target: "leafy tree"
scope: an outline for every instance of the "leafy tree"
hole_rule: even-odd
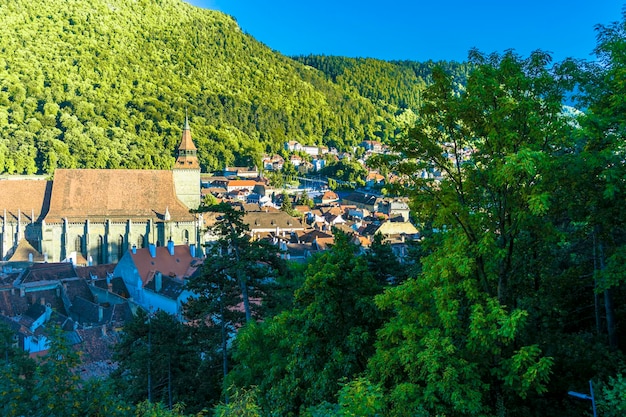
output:
[[[212,400],[203,389],[201,381],[205,378],[200,372],[200,351],[193,345],[189,327],[182,324],[173,316],[160,310],[152,315],[139,308],[133,320],[125,326],[120,342],[115,345],[115,358],[120,365],[112,376],[118,390],[123,393],[125,399],[130,402],[136,404],[146,400],[153,402],[162,402],[170,408],[179,403],[184,403],[190,410],[200,410]]]
[[[237,337],[234,356],[236,363],[230,377],[237,387],[257,385],[259,390],[259,401],[264,410],[286,415],[296,415],[309,407],[334,398],[339,389],[342,378],[352,378],[364,371],[368,359],[372,352],[374,334],[382,319],[373,304],[373,298],[380,288],[368,270],[364,258],[356,256],[357,247],[350,242],[347,235],[337,231],[333,247],[313,260],[306,268],[304,285],[295,292],[294,307],[265,322],[244,328]]]
[[[397,284],[403,281],[406,277],[407,272],[405,266],[401,264],[397,257],[394,253],[389,243],[384,242],[384,237],[378,232],[374,237],[368,251],[364,257],[367,261],[369,270],[381,286],[392,284]]]
[[[218,204],[207,209],[220,213],[221,217],[211,229],[217,240],[209,247],[200,275],[190,278],[186,286],[197,295],[186,304],[186,316],[195,324],[195,337],[205,356],[204,365],[215,371],[216,365],[221,364],[216,368],[221,370],[221,378],[217,378],[217,384],[228,375],[229,369],[230,342],[237,330],[245,324],[264,319],[263,306],[272,305],[273,293],[277,286],[277,278],[285,269],[284,262],[279,256],[279,248],[266,241],[252,240],[247,226],[243,221],[243,212],[238,210],[227,204]]]
[[[598,26],[598,44],[595,51],[599,61],[596,65],[587,65],[580,84],[583,94],[582,100],[587,107],[584,116],[578,118],[582,127],[577,152],[577,166],[582,180],[574,183],[572,192],[584,195],[584,199],[572,199],[570,206],[576,220],[585,225],[584,231],[591,242],[589,259],[593,259],[595,289],[602,299],[596,298],[596,307],[604,306],[604,328],[611,348],[616,349],[619,343],[617,330],[619,326],[613,299],[622,294],[626,278],[620,266],[626,249],[626,219],[620,203],[625,195],[622,183],[626,177],[626,170],[623,163],[625,155],[623,144],[625,120],[624,116],[625,104],[621,98],[626,91],[622,81],[624,75],[626,36],[626,15],[622,15],[622,21],[606,26]],[[602,322],[599,316],[596,322]],[[576,168],[570,167],[570,172]]]
[[[378,306],[394,314],[379,334],[376,354],[370,362],[373,381],[388,387],[392,414],[403,415],[421,413],[480,415],[514,414],[525,407],[523,400],[546,393],[554,359],[542,352],[542,339],[526,330],[534,319],[530,311],[540,308],[528,281],[531,277],[539,288],[549,285],[550,274],[540,267],[530,270],[526,254],[534,249],[537,256],[546,256],[550,242],[548,212],[553,184],[547,181],[555,157],[569,146],[569,126],[561,111],[565,87],[548,67],[550,56],[538,51],[524,60],[511,51],[501,56],[495,54],[487,56],[472,50],[469,63],[474,67],[464,91],[457,92],[449,75],[442,71],[433,71],[434,84],[426,90],[418,123],[406,138],[394,143],[399,156],[392,161],[391,168],[402,175],[412,197],[412,206],[422,227],[434,227],[437,231],[422,243],[428,248],[422,259],[422,274],[376,298]],[[441,179],[416,174],[423,170],[441,172]]]

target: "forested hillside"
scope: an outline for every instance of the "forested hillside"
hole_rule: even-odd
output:
[[[410,121],[402,118],[404,105],[386,106],[409,100],[396,98],[396,90],[380,84],[352,89],[349,83],[333,83],[320,72],[273,51],[243,32],[232,18],[221,13],[194,7],[179,0],[78,0],[54,1],[0,0],[0,173],[52,173],[56,167],[115,168],[166,168],[171,167],[186,111],[189,115],[203,170],[211,170],[227,164],[257,162],[261,154],[278,150],[286,140],[325,144],[344,149],[363,140],[392,137]],[[418,82],[410,91],[414,96],[424,81],[414,77],[401,84]],[[396,83],[396,74],[391,72],[384,83]],[[356,81],[367,76],[354,75]]]
[[[297,57],[293,59],[322,71],[328,79],[346,89],[354,89],[361,95],[381,105],[390,105],[394,111],[409,109],[416,114],[421,104],[421,95],[426,86],[432,82],[432,72],[435,67],[442,67],[453,76],[458,87],[465,84],[471,66],[466,63],[428,61],[423,63],[411,61],[394,61],[390,62],[369,58],[354,58],[335,56],[310,55]]]

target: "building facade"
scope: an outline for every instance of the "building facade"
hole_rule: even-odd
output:
[[[44,259],[52,262],[72,259],[75,263],[84,265],[113,263],[119,261],[127,250],[135,246],[140,248],[165,245],[169,241],[179,244],[198,244],[200,225],[200,217],[189,211],[199,207],[201,198],[200,185],[200,169],[188,122],[186,119],[175,165],[172,170],[150,170],[56,169],[53,179],[26,177],[7,177],[0,179],[0,260],[10,260],[16,252],[20,242],[26,240]]]

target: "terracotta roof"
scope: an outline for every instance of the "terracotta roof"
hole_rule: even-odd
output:
[[[99,279],[106,278],[108,274],[112,274],[115,268],[116,264],[99,264],[101,265],[96,265],[81,267],[76,267],[75,270],[76,273],[80,278],[88,280],[91,279]]]
[[[20,179],[2,179],[0,182],[0,218],[11,221],[17,219],[20,214],[22,221],[39,221],[46,213],[49,207],[52,182],[44,180]],[[6,209],[6,219],[4,219]],[[30,219],[34,215],[34,219]]]
[[[49,211],[44,220],[49,223],[57,223],[66,218],[70,221],[117,219],[151,219],[155,221],[163,220],[166,209],[170,213],[172,221],[192,221],[194,217],[186,206],[176,197],[172,171],[160,170],[116,170],[94,169],[56,169],[54,177]]]
[[[249,226],[251,231],[267,229],[270,230],[275,230],[276,228],[293,230],[298,229],[303,229],[304,227],[300,219],[293,217],[282,211],[278,211],[276,212],[249,212],[244,215],[243,222]]]
[[[21,284],[42,281],[57,281],[62,279],[73,278],[77,277],[73,265],[70,263],[41,263],[37,264],[34,264],[27,269],[22,277]]]
[[[144,285],[151,281],[157,271],[161,272],[164,276],[174,276],[182,279],[191,276],[201,264],[200,260],[191,256],[189,245],[174,245],[174,256],[170,255],[167,246],[156,247],[156,256],[153,258],[150,254],[150,248],[137,249],[134,255],[130,249],[129,254],[135,265]]]
[[[253,187],[258,184],[257,183],[256,181],[252,180],[231,180],[229,181],[228,182],[227,187]]]
[[[20,296],[19,290],[14,291],[0,291],[0,314],[9,317],[14,317],[18,315],[22,314],[28,309],[29,305],[28,298]]]
[[[42,254],[37,251],[25,238],[19,241],[18,245],[13,254],[9,260],[10,262],[30,261],[29,256],[31,253],[33,257],[32,262],[43,262],[45,258]]]
[[[70,301],[74,302],[73,301],[75,298],[80,297],[90,302],[94,302],[95,300],[93,295],[86,281],[82,279],[75,279],[73,280],[64,280],[63,284],[65,292]]]

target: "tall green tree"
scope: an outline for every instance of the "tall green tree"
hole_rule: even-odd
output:
[[[237,337],[234,357],[236,364],[231,374],[231,380],[239,387],[259,386],[259,402],[265,412],[288,416],[298,415],[307,408],[325,401],[334,400],[344,378],[352,379],[365,370],[368,358],[372,355],[375,332],[381,322],[381,317],[374,305],[374,296],[382,290],[369,271],[365,259],[357,254],[358,249],[344,233],[336,232],[334,245],[307,265],[304,284],[296,291],[293,307],[267,321],[243,329]]]
[[[119,365],[112,377],[118,391],[122,393],[124,398],[132,404],[138,404],[145,400],[156,403],[161,402],[171,409],[175,404],[184,403],[190,411],[197,411],[210,404],[213,399],[202,389],[206,386],[202,383],[204,376],[200,373],[201,363],[201,351],[192,343],[191,332],[192,328],[181,323],[172,315],[160,310],[151,315],[139,308],[134,319],[125,326],[120,342],[115,345],[115,358]]]
[[[244,212],[238,210],[227,204],[219,204],[206,209],[220,213],[220,217],[211,230],[216,239],[207,249],[207,254],[200,274],[189,279],[186,287],[197,295],[189,300],[186,306],[186,317],[196,324],[195,329],[196,339],[205,355],[204,364],[215,370],[215,364],[221,364],[221,382],[228,374],[230,367],[229,361],[231,341],[239,328],[256,320],[263,320],[265,316],[266,306],[271,306],[278,286],[279,277],[285,270],[284,260],[280,256],[280,249],[266,240],[253,240],[249,233],[249,228],[243,221]]]
[[[511,51],[487,56],[472,50],[469,61],[473,68],[464,90],[457,91],[449,75],[439,69],[433,72],[434,84],[426,90],[417,125],[405,138],[394,143],[399,156],[392,159],[391,168],[402,175],[412,199],[412,206],[422,227],[433,227],[434,233],[427,234],[421,274],[376,298],[379,307],[394,314],[379,334],[376,354],[370,363],[373,380],[388,388],[392,415],[439,414],[468,415],[514,415],[522,401],[546,392],[554,359],[544,353],[541,339],[527,330],[533,322],[532,309],[537,308],[529,279],[546,286],[549,278],[542,269],[529,270],[526,255],[533,247],[541,253],[547,244],[544,230],[552,230],[547,216],[553,184],[545,180],[555,157],[569,146],[569,125],[561,113],[565,86],[549,66],[550,56],[537,51],[524,60]],[[420,175],[425,170],[432,175]]]
[[[622,16],[622,21],[606,26],[597,26],[598,44],[595,50],[598,60],[597,64],[588,64],[581,84],[583,102],[587,107],[584,115],[579,119],[582,126],[578,156],[581,177],[585,180],[577,183],[579,188],[573,191],[585,195],[585,200],[573,199],[571,205],[577,220],[585,225],[591,249],[589,258],[593,260],[593,265],[596,291],[601,297],[595,300],[599,310],[603,307],[603,321],[598,312],[598,326],[607,334],[610,347],[615,350],[618,346],[618,320],[614,298],[622,296],[626,277],[621,268],[626,250],[626,219],[620,203],[626,196],[626,191],[623,185],[626,178],[626,169],[623,162],[626,154],[623,144],[626,133],[626,103],[623,98],[626,90],[623,80],[626,73],[626,16]]]

